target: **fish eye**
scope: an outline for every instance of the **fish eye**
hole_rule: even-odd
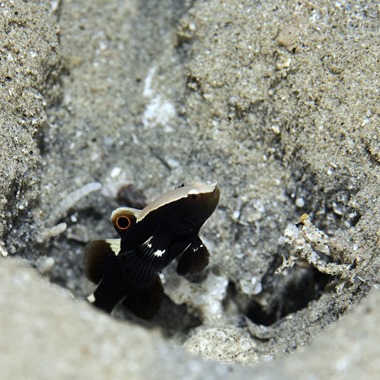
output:
[[[130,218],[126,216],[121,216],[117,218],[116,223],[116,227],[121,230],[126,230],[131,226],[132,222]]]

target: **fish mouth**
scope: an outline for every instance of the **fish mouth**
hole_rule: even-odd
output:
[[[220,190],[218,186],[217,188],[217,184],[216,182],[212,185],[214,186],[214,190],[212,192],[210,200],[214,205],[215,203],[215,209],[217,205],[218,205],[220,197]]]
[[[220,196],[220,190],[218,186],[217,187],[217,182],[213,182],[215,183],[211,183],[203,184],[203,191],[202,195],[204,200],[204,206],[212,213],[216,208],[219,202]]]

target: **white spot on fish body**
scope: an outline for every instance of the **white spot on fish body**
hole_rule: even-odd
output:
[[[158,250],[153,253],[154,255],[154,256],[158,257],[162,257],[162,256],[165,252],[165,250]]]
[[[151,240],[153,239],[153,236],[152,236],[144,242],[143,245],[146,245],[149,249],[152,248]]]

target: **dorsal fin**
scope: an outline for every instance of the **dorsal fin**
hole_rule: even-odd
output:
[[[84,252],[84,269],[86,277],[95,284],[99,283],[103,276],[110,258],[117,255],[119,251],[120,247],[120,239],[109,239],[107,240],[99,240],[93,241],[86,245]]]

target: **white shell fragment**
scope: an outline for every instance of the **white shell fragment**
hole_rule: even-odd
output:
[[[54,225],[60,218],[65,217],[70,209],[83,198],[92,192],[100,190],[102,187],[101,183],[97,182],[92,182],[85,185],[78,189],[67,194],[53,211],[49,216],[46,221],[46,225]]]
[[[214,325],[223,319],[223,301],[226,295],[228,283],[228,279],[223,276],[218,276],[211,272],[210,272],[204,282],[200,283],[192,283],[181,277],[177,277],[168,275],[165,285],[165,292],[174,303],[179,304],[185,303],[191,307],[199,310],[202,316],[203,323],[206,325]],[[165,273],[167,273],[173,270],[172,268],[168,268]]]
[[[48,228],[43,228],[36,237],[36,241],[40,243],[41,243],[61,234],[61,233],[65,232],[67,228],[67,224],[65,223],[60,223],[58,224]]]
[[[0,254],[4,257],[8,256],[8,252],[5,248],[2,241],[1,243],[0,241]]]
[[[290,245],[290,253],[288,258],[283,257],[283,263],[274,273],[278,274],[293,266],[298,260],[306,260],[312,266],[323,273],[331,275],[340,275],[344,278],[348,279],[352,277],[350,273],[351,264],[340,264],[326,260],[326,256],[332,257],[331,248],[332,245],[330,237],[320,230],[308,219],[308,215],[304,214],[300,219],[302,220],[297,225],[293,224],[289,224],[284,231],[283,236],[279,238],[279,244],[284,245]]]
[[[42,257],[37,260],[37,267],[40,273],[44,275],[45,274],[49,273],[53,268],[55,264],[55,262],[54,258],[50,257]]]

